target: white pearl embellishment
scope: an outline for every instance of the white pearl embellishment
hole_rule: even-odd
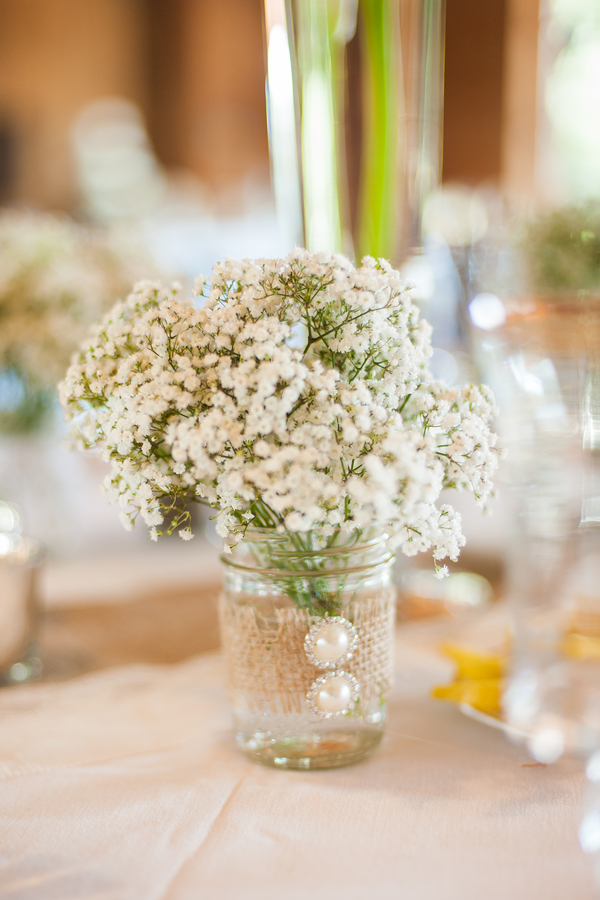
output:
[[[349,707],[351,699],[351,687],[349,683],[340,676],[332,676],[323,684],[317,692],[315,699],[315,705],[323,712],[341,712],[345,710]]]
[[[317,667],[331,670],[315,680],[307,695],[308,706],[312,712],[321,718],[329,719],[335,716],[352,714],[359,698],[359,683],[353,675],[336,668],[352,658],[359,639],[358,631],[352,623],[340,616],[326,617],[314,620],[305,638],[305,650],[308,660]]]
[[[313,623],[305,639],[305,651],[310,662],[319,668],[332,669],[351,658],[358,642],[358,635],[357,630],[349,621],[342,617],[326,617]]]
[[[359,697],[359,686],[357,681],[351,674],[342,671],[321,676],[314,682],[307,696],[309,708],[321,718],[331,718],[335,716],[351,713]]]
[[[320,660],[326,662],[335,661],[348,653],[350,641],[348,631],[341,625],[332,623],[321,628],[313,642],[313,653]]]

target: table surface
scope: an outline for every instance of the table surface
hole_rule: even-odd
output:
[[[521,747],[511,745],[500,732],[466,718],[457,708],[429,698],[431,685],[448,680],[451,671],[436,649],[442,639],[486,640],[503,628],[500,609],[472,623],[438,619],[400,624],[397,637],[396,680],[390,702],[389,725],[382,745],[372,758],[347,769],[303,773],[272,770],[249,761],[233,744],[221,656],[216,649],[215,584],[194,592],[176,585],[168,596],[135,596],[128,602],[50,605],[42,638],[48,668],[45,683],[0,689],[0,897],[4,900],[230,900],[276,900],[354,900],[400,898],[411,900],[592,900],[595,895],[590,864],[578,848],[577,833],[585,789],[580,763],[566,759],[550,767],[533,764]]]

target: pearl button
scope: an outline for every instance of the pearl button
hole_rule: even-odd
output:
[[[315,697],[314,702],[318,709],[325,713],[339,713],[349,708],[352,697],[352,690],[351,686],[344,678],[337,676],[332,676],[323,683]]]
[[[325,626],[319,630],[313,645],[313,652],[315,657],[322,662],[331,662],[343,657],[348,653],[350,641],[350,637],[346,628],[338,624],[332,623]]]

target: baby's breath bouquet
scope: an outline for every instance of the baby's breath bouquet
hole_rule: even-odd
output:
[[[123,507],[122,520],[130,528],[141,515],[154,537],[177,530],[184,539],[191,538],[189,503],[197,499],[211,506],[226,550],[224,588],[219,603],[221,633],[234,711],[236,740],[254,759],[281,767],[312,768],[350,764],[372,752],[382,738],[393,668],[395,594],[391,578],[394,545],[408,555],[431,548],[435,561],[456,556],[463,542],[458,515],[447,505],[436,505],[444,488],[465,488],[483,503],[497,459],[489,426],[493,400],[485,388],[455,389],[433,380],[427,366],[430,350],[430,328],[420,317],[401,278],[385,261],[365,258],[357,269],[344,257],[296,250],[283,260],[230,261],[215,266],[209,283],[201,276],[194,285],[200,302],[185,301],[178,289],[145,282],[105,317],[61,384],[61,400],[83,446],[101,448],[113,467],[105,486]]]
[[[0,215],[0,431],[27,431],[39,426],[55,396],[57,382],[62,377],[72,355],[91,326],[114,302],[116,295],[126,296],[132,283],[140,274],[141,262],[139,254],[124,249],[122,242],[103,232],[81,226],[66,217],[31,211],[5,210]]]
[[[400,276],[387,262],[366,257],[358,269],[342,256],[296,250],[283,260],[231,260],[215,266],[210,280],[196,279],[196,296],[206,298],[203,306],[183,298],[179,288],[166,289],[151,281],[140,284],[104,318],[70,368],[60,390],[61,401],[83,446],[100,448],[113,468],[106,485],[111,498],[121,503],[123,524],[130,529],[140,514],[154,537],[178,529],[182,538],[191,539],[189,503],[196,499],[215,509],[217,531],[229,552],[251,526],[285,534],[297,548],[334,545],[341,534],[381,525],[407,556],[431,548],[435,560],[455,558],[464,542],[458,514],[448,505],[436,505],[443,488],[467,489],[482,504],[489,493],[497,459],[489,423],[494,410],[491,394],[485,387],[450,388],[429,373],[430,334]]]

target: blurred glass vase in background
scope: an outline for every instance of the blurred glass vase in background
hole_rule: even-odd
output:
[[[581,268],[574,267],[572,248],[555,246],[546,225],[549,220],[529,232],[529,244],[521,254],[525,265],[513,266],[516,255],[511,249],[498,254],[496,275],[511,268],[510,278],[487,279],[499,292],[479,291],[470,302],[469,311],[481,372],[494,391],[500,412],[498,425],[502,444],[506,450],[505,477],[509,480],[514,514],[508,561],[508,587],[513,616],[511,677],[503,700],[507,722],[526,734],[529,751],[539,762],[552,762],[566,752],[588,755],[600,742],[600,293],[583,281]],[[562,264],[576,281],[572,283],[558,271]]]
[[[265,0],[268,126],[273,182],[280,226],[291,246],[301,245],[312,251],[325,250],[344,253],[359,260],[366,254],[402,263],[411,249],[420,248],[421,211],[426,198],[439,181],[441,158],[441,122],[443,83],[444,0]]]

